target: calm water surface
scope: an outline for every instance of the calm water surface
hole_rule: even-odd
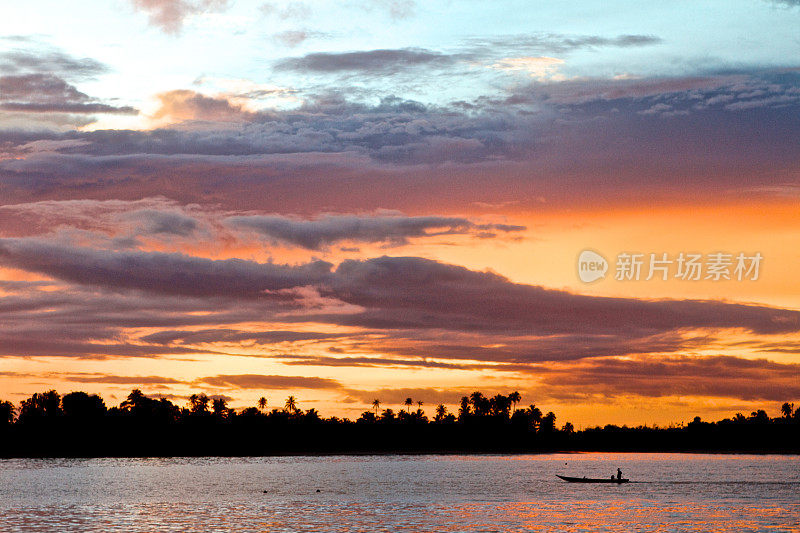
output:
[[[411,456],[45,460],[0,460],[0,531],[48,532],[97,531],[271,531],[435,532],[600,531],[800,531],[800,457],[789,456],[633,454],[574,454],[525,456]],[[554,474],[608,478],[619,466],[626,477],[638,482],[618,486],[570,484],[560,481]]]

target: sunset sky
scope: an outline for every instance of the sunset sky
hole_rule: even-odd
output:
[[[236,408],[252,406],[262,395],[276,408],[293,394],[302,408],[354,419],[376,399],[396,410],[409,395],[431,414],[439,402],[456,411],[459,398],[479,389],[488,395],[519,390],[524,400],[577,425],[666,423],[765,409],[774,417],[782,401],[800,401],[800,4],[799,0],[639,1],[306,0],[302,1],[225,0],[33,0],[4,4],[0,21],[0,398],[17,403],[34,392],[86,390],[116,405],[135,387],[183,405],[193,391],[226,397]],[[587,284],[579,279],[577,258],[586,249],[608,260],[606,278]],[[619,254],[644,254],[641,279],[615,279]],[[697,281],[677,277],[679,255],[700,254],[704,269]],[[729,279],[706,279],[712,255],[730,253]],[[735,276],[736,256],[761,257],[757,276]],[[669,260],[667,278],[647,279],[650,254]]]

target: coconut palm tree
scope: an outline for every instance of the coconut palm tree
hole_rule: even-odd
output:
[[[266,398],[262,396],[258,401],[257,403],[259,410],[263,412],[266,408],[267,404],[267,400]]]
[[[297,405],[296,398],[292,395],[290,395],[287,399],[285,403],[285,411],[293,413],[294,412],[298,410]]]
[[[528,409],[529,417],[531,424],[534,428],[538,430],[541,425],[542,419],[542,413],[540,409],[533,404],[531,404]]]
[[[214,415],[219,418],[227,418],[229,414],[230,410],[227,406],[227,400],[223,398],[214,398],[212,404],[212,410]]]
[[[407,408],[408,413],[410,414],[410,408],[412,404],[413,406],[413,401],[410,397],[405,399],[404,404]]]
[[[498,394],[489,400],[489,406],[491,416],[499,417],[508,418],[511,403],[508,397]]]
[[[372,406],[374,410],[376,418],[377,416],[381,401],[379,399],[375,399],[374,401],[373,399]]]
[[[490,406],[489,400],[479,391],[474,391],[470,396],[470,402],[473,407],[473,411],[476,416],[484,416],[488,414]]]
[[[146,398],[146,397],[139,388],[132,390],[125,400],[120,404],[120,408],[124,410],[133,410],[140,406]]]
[[[458,419],[462,421],[466,420],[470,414],[470,400],[468,396],[463,396],[460,401],[460,403]]]
[[[9,425],[14,422],[16,409],[12,403],[8,401],[0,401],[0,425]]]
[[[444,404],[439,404],[436,408],[435,413],[436,413],[435,417],[435,421],[439,422],[443,420],[447,414],[447,409]]]
[[[189,399],[191,411],[196,414],[204,414],[208,413],[208,405],[211,399],[204,393],[198,394],[192,394]]]
[[[516,411],[516,406],[519,401],[521,401],[521,396],[519,392],[515,391],[508,395],[508,399],[513,405],[513,411]]]
[[[795,404],[786,402],[782,405],[781,410],[783,417],[787,419],[791,417],[793,413],[794,409],[794,405]]]
[[[542,417],[539,429],[539,432],[547,433],[551,433],[555,431],[556,416],[553,412],[549,412]]]
[[[422,408],[423,402],[421,401],[417,401],[418,407],[418,412],[422,412]]]

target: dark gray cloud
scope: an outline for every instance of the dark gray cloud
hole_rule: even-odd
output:
[[[607,79],[597,80],[571,80],[548,84],[539,84],[518,88],[507,102],[520,104],[526,101],[547,101],[561,105],[580,105],[595,101],[616,101],[621,104],[626,101],[650,103],[649,97],[670,97],[676,95],[685,95],[686,100],[696,100],[698,95],[707,94],[711,97],[717,96],[717,91],[721,88],[737,85],[744,81],[744,77],[733,75],[729,76],[701,76],[674,78],[624,79],[616,80]]]
[[[29,73],[17,75],[6,75],[0,76],[0,110],[11,112],[93,114],[97,113],[116,114],[138,114],[137,110],[129,106],[114,106],[102,103],[80,91],[76,87],[54,73]]]
[[[286,265],[264,264],[238,259],[217,261],[175,253],[150,253],[135,251],[117,252],[85,248],[71,248],[36,240],[16,239],[5,239],[0,242],[0,262],[19,268],[38,272],[76,283],[191,296],[219,296],[253,298],[265,296],[267,292],[318,283],[330,273],[331,264],[319,261],[296,267]]]
[[[126,220],[135,222],[137,225],[137,232],[142,234],[153,235],[163,234],[181,236],[186,237],[191,235],[198,230],[200,223],[196,218],[177,211],[167,211],[152,209],[143,209],[124,214],[121,218]]]
[[[0,77],[0,93],[4,101],[21,99],[40,100],[82,101],[88,100],[88,96],[63,80],[51,74],[27,74],[25,75]]]
[[[578,50],[585,49],[610,47],[615,48],[624,48],[648,46],[659,44],[664,41],[659,37],[654,35],[626,34],[610,37],[594,35],[569,35],[553,33],[535,33],[501,36],[490,38],[474,38],[467,41],[467,46],[483,56],[489,51],[495,54],[516,55],[549,54],[565,55]]]
[[[66,102],[42,103],[7,102],[0,104],[0,110],[17,112],[36,113],[61,113],[84,114],[120,114],[133,115],[138,114],[138,110],[129,106],[116,107],[105,104],[93,103],[70,103]]]
[[[109,72],[109,68],[101,62],[91,58],[76,58],[64,52],[35,41],[26,41],[27,49],[16,49],[0,53],[0,73],[8,75],[47,74],[70,80],[91,78]]]
[[[300,57],[283,59],[275,64],[275,69],[312,73],[361,72],[376,75],[389,74],[419,66],[450,66],[460,57],[420,48],[406,48],[404,49],[381,49],[365,51],[341,52],[325,52],[311,53]]]
[[[342,52],[309,53],[303,56],[286,58],[275,63],[275,69],[311,73],[331,74],[336,73],[362,73],[374,75],[388,75],[423,67],[429,69],[451,67],[462,61],[485,61],[496,60],[510,55],[551,54],[565,54],[580,49],[604,47],[637,47],[658,44],[662,39],[651,35],[622,35],[615,37],[589,36],[574,36],[555,34],[535,34],[508,36],[491,39],[470,39],[463,50],[447,53],[421,48],[382,49]],[[289,32],[288,37],[298,39],[305,36],[300,32]]]
[[[245,343],[250,342],[261,345],[335,339],[344,335],[336,334],[279,330],[275,331],[263,331],[257,332],[226,329],[206,329],[202,330],[184,331],[166,330],[144,336],[139,339],[143,341],[163,345],[176,343],[181,344],[213,343],[217,342],[230,343]]]
[[[91,166],[91,162],[110,170],[133,166],[150,169],[167,164],[190,166],[214,164],[255,167],[268,164],[262,158],[267,155],[316,154],[340,154],[357,157],[362,156],[386,164],[433,164],[453,161],[466,163],[508,157],[533,133],[523,130],[534,127],[532,120],[519,117],[508,111],[498,111],[486,116],[471,116],[392,97],[385,98],[376,106],[348,102],[338,97],[325,97],[310,101],[298,110],[283,112],[245,113],[221,100],[198,96],[190,91],[174,91],[161,96],[169,97],[162,113],[183,120],[226,121],[245,120],[242,128],[194,131],[158,130],[152,132],[118,131],[97,132],[84,148],[63,150],[60,155],[50,153],[45,157],[71,160],[60,164],[68,174],[70,168]],[[33,153],[23,162],[18,162],[18,168],[36,166],[44,171],[48,164]],[[87,135],[75,132],[65,136],[85,140]],[[313,164],[313,158],[303,157],[306,166]]]
[[[76,58],[58,49],[54,49],[45,43],[29,40],[17,44],[25,44],[26,48],[0,52],[0,109],[9,113],[32,113],[45,114],[49,113],[88,114],[104,113],[119,114],[136,114],[137,110],[129,106],[116,106],[101,102],[80,91],[74,86],[75,82],[88,80],[109,72],[108,67],[100,62],[90,58]]]
[[[467,331],[514,331],[530,335],[588,333],[618,335],[627,331],[639,335],[651,335],[684,328],[720,328],[741,327],[761,334],[800,331],[800,312],[765,307],[692,300],[644,300],[586,296],[524,284],[516,284],[494,273],[472,271],[463,267],[415,257],[381,257],[364,261],[346,260],[339,264],[328,285],[323,286],[322,294],[336,295],[348,303],[363,307],[366,311],[352,316],[354,322],[376,328],[440,328]],[[348,316],[339,319],[346,323]]]
[[[230,217],[225,221],[233,227],[249,229],[271,240],[297,245],[310,249],[319,249],[341,241],[350,241],[372,243],[382,242],[398,245],[407,243],[409,238],[464,234],[479,234],[483,236],[494,236],[494,232],[516,232],[527,229],[523,226],[499,224],[477,224],[465,218],[432,216],[372,215],[325,215],[313,220],[304,220],[275,215],[271,216],[254,215]]]
[[[166,243],[179,241],[184,242],[208,241],[220,234],[214,228],[221,225],[215,221],[220,216],[214,211],[202,211],[196,206],[183,206],[159,196],[130,202],[116,200],[102,201],[88,200],[60,201],[46,201],[0,206],[0,236],[14,237],[48,233],[54,228],[61,228],[65,231],[81,231],[86,238],[91,238],[96,242],[110,243],[113,247],[133,247],[141,245],[140,237]],[[37,141],[27,148],[34,151],[41,148],[60,149],[71,141]]]
[[[51,285],[46,287],[15,287],[16,293],[0,297],[0,319],[4,326],[0,334],[0,353],[4,356],[56,356],[81,358],[162,356],[220,353],[204,347],[183,345],[169,346],[157,337],[151,339],[146,336],[139,338],[127,332],[127,328],[157,328],[208,327],[257,321],[279,310],[262,301],[255,305],[235,299],[178,297],[104,291],[73,286],[67,291],[65,287]],[[267,344],[266,339],[258,340]]]
[[[152,293],[142,294],[76,286],[67,287],[51,284],[47,286],[14,286],[15,293],[0,297],[0,322],[4,323],[0,335],[0,356],[49,356],[83,358],[126,357],[185,357],[197,354],[220,354],[220,351],[201,346],[202,342],[251,342],[258,345],[276,344],[283,333],[287,342],[294,342],[306,337],[311,340],[316,336],[313,332],[279,333],[223,330],[213,340],[209,329],[204,340],[201,332],[185,331],[182,335],[191,338],[191,342],[182,342],[175,328],[196,327],[220,327],[226,325],[258,322],[279,313],[280,309],[268,302],[253,299],[250,303],[236,298],[202,298],[164,296]],[[161,335],[140,335],[137,328],[157,328],[173,333]],[[237,350],[225,349],[226,355]]]
[[[500,223],[484,223],[461,217],[430,216],[409,216],[396,212],[382,210],[370,215],[326,214],[310,220],[288,215],[234,215],[229,212],[201,209],[195,205],[183,206],[163,198],[155,197],[131,202],[117,201],[48,201],[0,206],[0,237],[19,237],[47,233],[54,227],[67,228],[83,231],[86,238],[91,235],[98,244],[105,243],[112,248],[133,248],[142,246],[142,238],[163,243],[199,243],[212,244],[221,239],[231,243],[236,241],[251,245],[253,238],[273,244],[319,250],[342,241],[381,243],[387,247],[405,244],[411,239],[466,235],[481,239],[497,238],[499,234],[509,234],[516,239],[525,226]],[[56,148],[69,141],[49,141]]]
[[[338,389],[342,386],[337,380],[315,377],[249,374],[242,374],[238,375],[223,375],[211,376],[198,379],[195,383],[224,388],[280,390],[291,389]]]

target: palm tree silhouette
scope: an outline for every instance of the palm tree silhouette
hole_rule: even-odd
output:
[[[474,415],[480,416],[484,416],[488,413],[489,402],[487,398],[479,391],[474,391],[470,396],[470,401],[473,407]]]
[[[262,396],[258,401],[257,403],[259,410],[264,411],[267,405],[267,400],[266,398]]]
[[[508,399],[513,405],[513,410],[516,411],[516,406],[519,401],[521,401],[521,396],[519,392],[515,391],[508,395]]]
[[[372,405],[375,412],[376,418],[377,416],[380,405],[380,403],[379,399],[375,399],[374,401],[373,399]]]
[[[407,408],[408,413],[410,414],[410,407],[413,403],[413,401],[410,397],[405,399],[404,404]]]
[[[531,424],[534,428],[538,430],[541,425],[542,419],[542,413],[540,409],[533,404],[531,404],[528,409]]]
[[[285,410],[288,412],[294,412],[298,410],[296,400],[294,396],[289,396],[286,401],[285,404]]]
[[[208,412],[208,406],[210,399],[204,392],[200,394],[192,394],[189,399],[190,403],[190,407],[192,412],[198,414],[204,414]]]
[[[421,401],[417,401],[418,407],[418,412],[420,413],[422,412],[422,408],[423,402]]]
[[[14,422],[16,409],[12,403],[8,401],[0,401],[0,425],[9,425]]]
[[[468,396],[463,396],[460,401],[459,415],[458,416],[459,420],[464,421],[469,417],[470,413],[470,400]]]
[[[120,408],[126,410],[130,410],[134,409],[139,406],[146,397],[139,388],[132,390],[125,400],[120,404]]]
[[[215,416],[219,418],[226,418],[229,414],[229,409],[227,406],[227,400],[223,398],[215,398],[212,403],[212,410]]]
[[[439,404],[436,408],[435,412],[436,414],[435,420],[440,421],[444,419],[447,413],[447,409],[444,404]]]

